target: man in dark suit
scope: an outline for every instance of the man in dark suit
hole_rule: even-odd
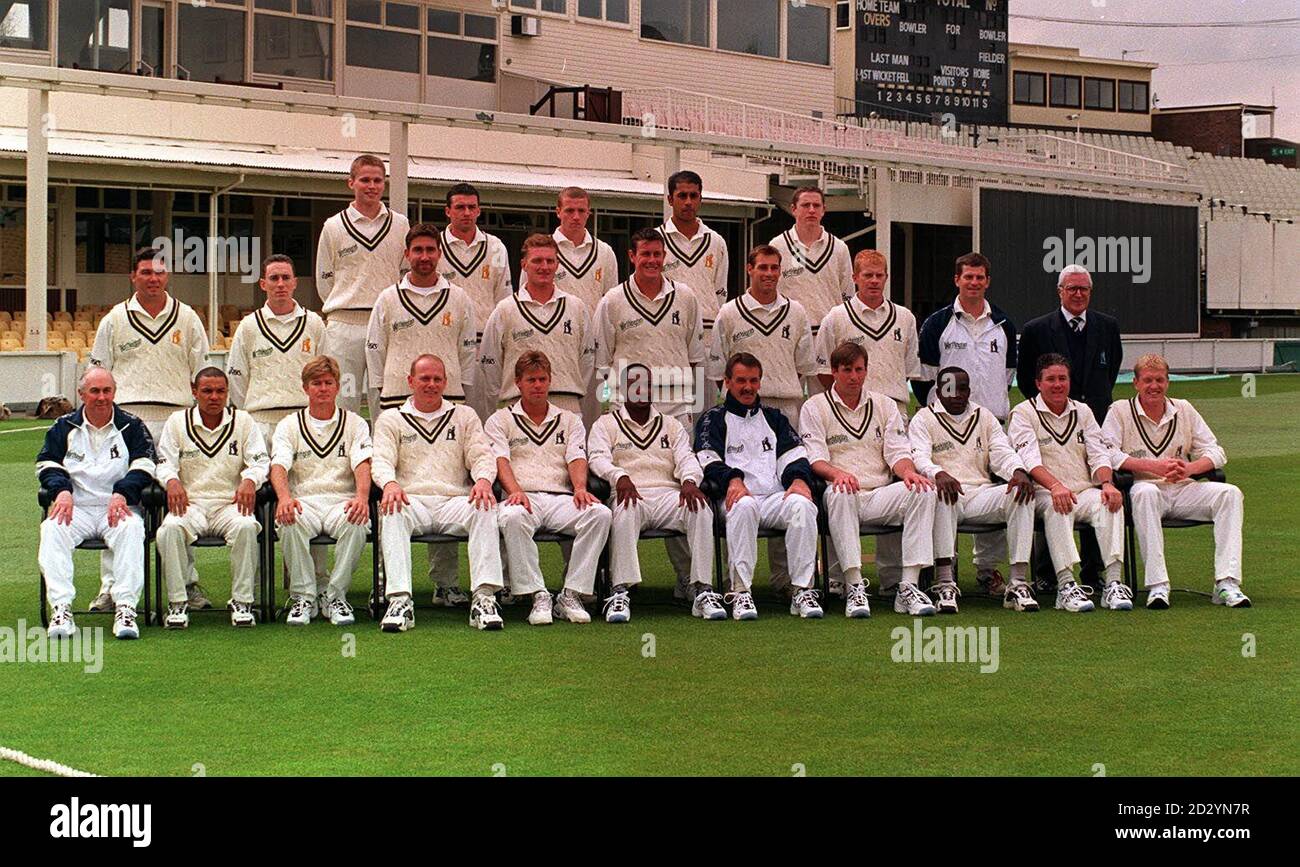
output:
[[[1086,403],[1092,411],[1099,425],[1103,422],[1112,400],[1112,390],[1119,372],[1123,353],[1119,326],[1116,319],[1089,308],[1092,286],[1090,273],[1080,265],[1068,265],[1060,274],[1057,282],[1061,308],[1027,322],[1021,334],[1018,352],[1017,384],[1024,397],[1031,400],[1039,394],[1035,384],[1035,366],[1040,355],[1057,352],[1070,360],[1071,398]],[[1082,564],[1079,576],[1084,583],[1096,585],[1102,567],[1100,554],[1095,537],[1090,528],[1083,526],[1080,530]],[[1036,536],[1033,567],[1040,590],[1054,584],[1054,574],[1045,544]]]

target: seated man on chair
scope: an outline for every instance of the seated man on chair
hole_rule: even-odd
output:
[[[1070,399],[1070,359],[1053,352],[1040,355],[1035,365],[1037,395],[1013,408],[1007,434],[1037,485],[1034,510],[1042,521],[1057,584],[1056,608],[1072,612],[1090,611],[1094,606],[1072,572],[1081,560],[1073,537],[1076,521],[1094,527],[1105,570],[1105,584],[1101,605],[1112,610],[1132,610],[1132,594],[1122,580],[1124,537],[1123,497],[1112,481],[1112,453],[1088,404]]]
[[[317,610],[327,616],[333,625],[351,625],[356,619],[346,599],[355,567],[365,545],[370,520],[369,501],[372,445],[369,429],[361,416],[337,406],[340,374],[338,362],[329,356],[318,356],[304,365],[300,374],[309,406],[279,421],[273,435],[270,481],[277,494],[276,523],[291,581],[287,625],[307,625]],[[337,540],[334,565],[323,599],[319,599],[310,541],[322,533]]]
[[[504,626],[494,596],[503,583],[498,531],[498,512],[491,487],[497,475],[491,451],[476,413],[468,405],[448,403],[442,396],[447,384],[445,363],[436,355],[422,354],[412,363],[407,379],[411,394],[400,407],[384,410],[375,423],[372,468],[375,484],[382,488],[380,537],[384,561],[388,607],[380,628],[386,632],[402,632],[414,627],[414,605],[412,597],[411,535],[433,533],[467,537],[472,593],[468,623],[479,630],[498,630]]]
[[[691,446],[690,435],[676,418],[659,413],[651,404],[652,372],[643,364],[632,364],[625,369],[621,386],[622,407],[597,418],[588,437],[590,470],[611,484],[615,498],[611,530],[612,594],[606,604],[606,622],[628,622],[630,618],[629,589],[642,581],[637,545],[642,530],[663,529],[685,533],[691,554],[691,579],[696,591],[691,614],[709,620],[726,619],[719,595],[712,591],[710,575],[713,555],[712,512],[698,484],[704,476]]]
[[[871,616],[862,571],[861,524],[902,525],[904,562],[901,583],[916,589],[921,569],[933,564],[933,527],[936,497],[932,481],[915,470],[904,419],[893,397],[864,390],[867,374],[867,351],[859,344],[843,342],[829,356],[833,382],[830,388],[807,401],[801,411],[801,433],[813,472],[828,482],[824,498],[832,543],[845,579],[845,615],[853,619]],[[910,598],[910,591],[902,590],[900,595]]]
[[[697,426],[695,448],[707,480],[723,495],[723,500],[734,620],[756,620],[758,615],[751,591],[757,551],[757,534],[761,528],[783,530],[793,593],[789,613],[805,618],[820,618],[822,614],[813,585],[817,538],[817,511],[811,489],[813,475],[802,442],[785,416],[778,410],[761,404],[759,396],[763,366],[754,355],[742,352],[729,357],[724,372],[725,402],[703,414]]]
[[[267,480],[269,458],[259,425],[247,411],[227,407],[228,380],[224,370],[210,366],[198,372],[192,388],[197,406],[174,413],[165,424],[158,446],[157,479],[166,488],[168,513],[157,530],[156,546],[161,557],[169,604],[163,625],[167,628],[186,628],[189,624],[187,593],[187,550],[201,535],[223,536],[230,550],[232,588],[230,606],[232,626],[253,627],[254,578],[258,571],[260,553],[257,538],[262,526],[254,515],[257,489]]]
[[[549,400],[552,367],[546,355],[533,349],[520,355],[514,367],[514,378],[521,397],[518,402],[491,415],[484,426],[497,462],[497,476],[506,495],[500,518],[502,538],[511,563],[511,588],[514,596],[533,595],[533,605],[527,621],[533,625],[549,625],[554,617],[576,623],[590,623],[590,616],[583,606],[584,599],[593,595],[597,566],[610,529],[611,511],[587,490],[588,468],[585,430],[578,414],[558,407]],[[575,538],[563,588],[553,601],[544,584],[534,533],[540,529],[571,535]]]
[[[970,379],[965,369],[945,366],[937,375],[938,401],[917,412],[908,429],[915,467],[935,482],[939,494],[934,523],[936,582],[932,587],[939,613],[956,613],[959,592],[952,573],[958,524],[963,522],[1005,524],[1012,579],[1004,594],[1004,607],[1020,611],[1038,611],[1038,606],[1026,578],[1033,531],[1033,482],[994,414],[970,401]],[[933,613],[929,599],[918,590],[904,598],[902,591],[896,599],[894,610],[915,615]],[[992,473],[1010,481],[1004,485],[993,481]]]
[[[1130,493],[1134,530],[1143,556],[1148,608],[1162,609],[1170,607],[1170,584],[1165,562],[1162,520],[1168,518],[1213,522],[1215,543],[1213,603],[1233,607],[1250,607],[1251,601],[1241,590],[1243,502],[1242,490],[1231,484],[1193,480],[1194,476],[1225,466],[1227,458],[1212,431],[1189,401],[1167,397],[1170,367],[1160,355],[1150,354],[1139,357],[1134,366],[1136,397],[1113,405],[1102,428],[1103,434],[1118,450],[1119,469],[1134,472],[1136,479]]]
[[[139,638],[135,609],[143,586],[145,528],[142,519],[131,509],[140,503],[142,491],[150,483],[154,469],[154,445],[142,420],[114,405],[116,386],[112,372],[92,365],[82,376],[78,391],[83,405],[79,410],[59,418],[46,433],[43,448],[36,458],[38,479],[54,500],[41,527],[38,560],[46,582],[52,613],[47,633],[51,637],[71,637],[76,631],[71,609],[75,594],[72,552],[78,544],[93,536],[102,539],[114,556],[115,579],[110,590],[115,610],[113,633],[119,639]]]

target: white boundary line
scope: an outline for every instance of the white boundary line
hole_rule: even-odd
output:
[[[39,771],[65,777],[94,777],[98,775],[75,769],[51,760],[37,759],[18,750],[0,746],[0,759],[11,761],[29,768]]]
[[[0,435],[24,432],[30,432],[35,431],[48,430],[50,426],[46,426],[42,427],[30,427],[4,430],[0,430]]]

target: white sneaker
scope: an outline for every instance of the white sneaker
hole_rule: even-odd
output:
[[[433,605],[441,605],[447,607],[454,607],[460,605],[465,605],[469,603],[470,599],[469,595],[456,585],[449,586],[440,586],[436,589],[433,601]]]
[[[137,623],[137,616],[134,607],[122,603],[116,607],[113,629],[114,638],[125,640],[139,639],[139,629]]]
[[[255,624],[255,616],[251,604],[230,600],[228,604],[231,611],[231,625],[237,627],[253,627]]]
[[[1102,596],[1101,603],[1102,607],[1114,610],[1132,610],[1133,606],[1132,601],[1133,595],[1129,587],[1120,581],[1114,581],[1106,584]]]
[[[1223,580],[1216,583],[1212,599],[1213,604],[1231,607],[1251,607],[1251,601],[1241,590],[1237,580]]]
[[[187,600],[188,607],[198,610],[203,610],[211,608],[211,603],[207,596],[203,587],[197,581],[186,586]]]
[[[833,579],[828,582],[828,595],[843,598],[845,594],[845,586],[842,580],[837,580]]]
[[[611,596],[606,599],[604,604],[605,620],[609,623],[625,623],[630,621],[630,600],[626,590],[618,590],[613,592]]]
[[[179,603],[169,603],[163,624],[165,629],[186,629],[189,625],[188,602],[181,602]]]
[[[355,617],[352,607],[345,600],[330,597],[325,601],[324,612],[329,618],[331,624],[337,626],[343,626],[355,623]]]
[[[931,586],[931,593],[938,614],[958,614],[957,598],[962,594],[955,581],[942,581]]]
[[[89,605],[89,611],[101,613],[106,613],[114,610],[114,604],[110,592],[105,591],[99,593]]]
[[[758,619],[758,612],[751,593],[747,591],[732,592],[724,597],[724,601],[733,605],[732,618],[738,621],[749,621]]]
[[[796,591],[791,601],[790,610],[791,615],[796,615],[804,619],[822,619],[823,611],[817,601],[818,590],[805,588]]]
[[[533,594],[533,604],[527,619],[530,625],[550,625],[553,621],[553,601],[550,593],[544,590]]]
[[[870,617],[870,610],[865,583],[848,584],[845,599],[845,616],[854,619]]]
[[[712,621],[726,619],[727,613],[722,603],[723,599],[721,595],[710,589],[696,591],[691,612],[692,616]]]
[[[1094,603],[1087,597],[1092,593],[1091,588],[1085,588],[1073,580],[1058,582],[1055,604],[1055,608],[1075,613],[1086,612],[1094,610]]]
[[[474,595],[471,603],[469,619],[470,625],[480,630],[503,630],[504,622],[498,610],[495,596],[491,594],[479,594]]]
[[[404,632],[415,626],[414,605],[409,595],[394,596],[390,601],[386,612],[381,621],[381,630],[385,632]]]
[[[1161,610],[1170,608],[1170,586],[1168,581],[1160,584],[1154,585],[1148,588],[1148,595],[1146,605],[1147,609]]]
[[[47,630],[48,637],[53,638],[72,637],[76,631],[70,604],[61,604],[53,606],[51,616]]]
[[[911,616],[929,616],[935,614],[936,610],[929,597],[914,584],[903,582],[898,585],[894,600],[894,609],[896,613],[907,614]]]
[[[1004,596],[1003,607],[1019,611],[1033,612],[1039,610],[1039,605],[1034,598],[1030,587],[1027,582],[1013,580],[1008,587]]]
[[[556,595],[554,601],[554,615],[556,619],[568,621],[577,624],[590,623],[591,619],[590,614],[585,608],[581,600],[575,592],[566,588]]]
[[[315,600],[309,602],[304,596],[296,595],[291,598],[291,602],[285,621],[287,625],[301,626],[309,624],[313,614],[312,609],[316,607]]]

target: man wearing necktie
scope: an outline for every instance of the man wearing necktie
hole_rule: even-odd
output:
[[[1100,424],[1104,421],[1112,399],[1112,390],[1120,370],[1123,354],[1119,325],[1115,318],[1096,310],[1089,310],[1093,282],[1087,269],[1073,263],[1062,270],[1058,280],[1059,309],[1036,318],[1026,324],[1021,334],[1018,354],[1017,385],[1026,399],[1033,399],[1039,393],[1035,383],[1035,367],[1040,356],[1049,353],[1063,354],[1070,362],[1070,398],[1087,404]],[[1081,583],[1097,584],[1102,565],[1095,537],[1088,526],[1080,529],[1081,551]],[[1032,568],[1042,587],[1054,583],[1054,574],[1043,540],[1036,538]]]

